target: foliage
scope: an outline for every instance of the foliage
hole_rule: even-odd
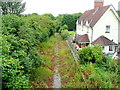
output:
[[[76,22],[78,18],[83,14],[81,13],[76,13],[72,14],[60,14],[60,15],[56,17],[56,21],[57,19],[60,23],[60,26],[67,25],[68,26],[68,30],[71,31],[75,30],[76,26]]]
[[[53,20],[55,20],[55,18],[51,13],[47,13],[45,14],[44,15],[44,16],[48,16],[49,17]]]
[[[117,12],[120,18],[120,11],[117,11]]]
[[[95,64],[94,64],[90,63],[92,64],[81,65],[80,67],[85,76],[86,79],[87,77],[86,81],[88,85],[89,88],[117,88],[117,83],[118,83],[117,79],[118,77],[117,72],[112,72],[109,70],[110,71],[105,71],[107,70],[103,67],[99,67]]]
[[[20,13],[24,12],[25,8],[25,4],[27,3],[23,3],[19,1],[20,2],[13,1],[12,3],[11,0],[3,0],[5,1],[0,1],[0,5],[2,10],[2,14],[4,15],[7,14],[15,14],[20,15]]]
[[[82,48],[83,49],[79,51],[78,54],[80,58],[80,63],[87,63],[88,62],[97,63],[101,64],[102,63],[102,59],[103,55],[101,46],[96,45],[94,46],[90,46]]]
[[[81,64],[79,68],[80,68],[83,73],[85,77],[86,79],[87,77],[86,81],[88,85],[89,88],[99,88],[97,87],[102,88],[117,88],[118,86],[118,82],[117,80],[118,76],[117,72],[118,74],[118,62],[115,60],[108,57],[104,55],[103,56],[102,49],[100,46],[96,45],[97,46],[90,46],[83,48],[81,48],[83,49],[79,51],[78,54],[80,56],[80,60],[79,61]]]
[[[62,25],[66,25],[64,24],[68,25],[68,29],[71,30],[76,29],[73,27],[74,23],[74,17],[71,15],[66,15],[68,14],[64,15],[62,21]]]
[[[64,25],[60,27],[59,33],[60,33],[64,30],[68,30],[68,26],[66,25]]]
[[[39,52],[40,55],[41,53],[41,56],[43,59],[42,65],[39,67],[35,69],[34,68],[34,72],[33,70],[34,74],[31,79],[31,84],[33,88],[44,88],[48,87],[48,80],[51,84],[53,82],[49,81],[50,79],[51,78],[52,78],[54,71],[53,72],[54,67],[52,66],[54,66],[52,62],[52,61],[54,57],[54,50],[56,38],[55,36],[51,36],[47,41],[43,42],[40,43],[38,48]]]
[[[2,77],[3,87],[4,85],[3,89],[6,88],[27,88],[29,87],[28,84],[29,83],[27,77],[23,74],[24,72],[23,68],[24,69],[25,69],[23,65],[21,65],[20,60],[19,58],[14,58],[17,57],[22,57],[24,56],[24,52],[19,52],[15,54],[15,52],[12,53],[11,49],[13,48],[12,44],[8,41],[8,38],[13,36],[9,35],[10,36],[2,35],[2,40],[3,38],[2,43]],[[12,54],[14,53],[15,55]]]
[[[63,40],[67,40],[69,35],[69,34],[68,30],[64,30],[61,32],[61,36]]]
[[[3,60],[2,68],[3,70],[2,76],[3,82],[3,88],[25,88],[29,87],[29,79],[34,73],[33,71],[37,68],[41,66],[44,61],[40,54],[39,56],[39,51],[37,50],[38,44],[44,41],[45,41],[56,32],[55,25],[54,27],[55,23],[51,18],[47,17],[49,16],[35,15],[24,16],[18,17],[20,16],[12,15],[9,14],[7,15],[2,16],[2,50],[2,56],[1,56]]]

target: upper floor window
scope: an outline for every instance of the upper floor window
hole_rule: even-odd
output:
[[[106,28],[106,32],[104,33],[110,33],[110,25],[107,25]]]

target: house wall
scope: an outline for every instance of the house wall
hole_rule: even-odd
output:
[[[83,35],[84,34],[88,34],[90,42],[90,44],[92,40],[91,39],[92,34],[92,30],[89,26],[83,25],[83,26],[79,24],[78,23],[77,21],[76,25],[77,23],[76,28],[76,34]]]
[[[115,46],[112,46],[112,49],[114,50],[110,51],[109,50],[109,46],[104,46],[103,52],[106,53],[115,53]]]
[[[81,25],[77,23],[77,28],[76,26],[77,31],[76,33],[80,35],[87,34],[88,34],[90,41],[91,42],[95,40],[102,35],[103,35],[114,42],[118,44],[119,41],[120,43],[120,23],[116,17],[115,14],[112,10],[114,10],[113,7],[110,7],[105,13],[99,20],[95,25],[93,28],[93,32],[92,34],[92,30],[89,26],[89,29],[85,24],[82,29],[82,25]],[[105,46],[103,51],[107,53],[110,52],[110,53],[114,53],[115,49],[115,46],[113,46],[113,51],[109,51],[109,46]],[[110,25],[110,33],[105,33],[106,31],[106,25]]]
[[[93,40],[97,39],[99,36],[103,35],[111,40],[112,40],[116,43],[118,44],[118,20],[111,9],[107,11],[96,24],[93,28]],[[106,25],[110,25],[110,33],[105,33],[106,31]]]

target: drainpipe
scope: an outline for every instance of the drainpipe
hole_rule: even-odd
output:
[[[91,37],[90,46],[92,46],[93,36],[93,28],[91,27],[92,32],[91,33]]]

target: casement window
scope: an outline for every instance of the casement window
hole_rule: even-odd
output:
[[[110,25],[107,25],[106,28],[106,32],[104,33],[110,33]]]
[[[113,51],[113,47],[111,46],[109,46],[109,51]]]

